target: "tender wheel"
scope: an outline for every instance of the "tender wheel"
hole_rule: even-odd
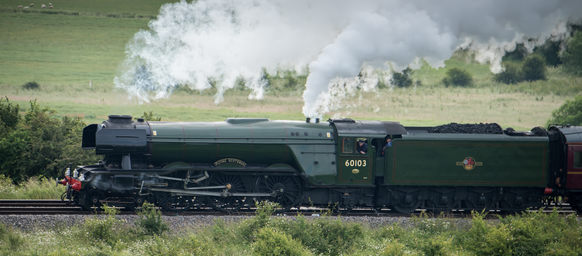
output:
[[[502,199],[500,203],[501,203],[501,208],[504,212],[511,213],[519,212],[527,207],[525,198],[521,195],[518,193],[516,193],[509,191],[504,194]]]
[[[495,201],[490,190],[475,190],[470,195],[468,203],[471,210],[474,210],[479,212],[484,210],[486,211],[490,210],[494,210],[497,208],[495,204]]]
[[[285,208],[289,208],[297,205],[301,203],[302,197],[302,193],[301,184],[298,178],[289,176],[269,176],[264,179],[264,184],[266,191],[271,192],[275,192],[275,201]]]
[[[398,191],[394,192],[394,199],[395,199],[392,205],[392,208],[396,211],[400,213],[412,213],[419,207],[421,202],[418,199],[418,192],[413,192]]]
[[[453,200],[454,192],[442,189],[444,190],[440,190],[430,191],[429,199],[427,201],[427,210],[429,210],[436,214],[448,212],[452,210],[454,202]]]

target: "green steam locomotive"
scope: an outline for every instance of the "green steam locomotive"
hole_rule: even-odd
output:
[[[145,201],[152,202],[166,209],[188,209],[202,207],[229,209],[253,206],[256,201],[268,200],[277,202],[284,207],[309,206],[334,206],[348,210],[356,207],[387,208],[406,213],[421,209],[437,211],[484,209],[507,211],[517,211],[542,206],[553,198],[563,197],[578,211],[582,211],[582,127],[552,127],[548,130],[536,128],[529,132],[503,131],[497,124],[461,125],[454,124],[437,127],[405,127],[396,122],[370,121],[356,121],[351,119],[296,121],[271,121],[267,119],[230,118],[223,122],[151,122],[122,115],[112,115],[101,124],[91,124],[84,129],[82,147],[105,157],[96,165],[80,166],[73,171],[67,170],[61,184],[67,186],[66,198],[87,209],[104,203],[132,208],[140,205]]]

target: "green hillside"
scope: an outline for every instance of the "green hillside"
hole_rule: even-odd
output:
[[[147,0],[138,2],[125,0],[88,1],[84,0],[52,1],[54,8],[40,8],[46,2],[36,2],[34,6],[26,8],[29,3],[18,0],[7,0],[0,3],[0,94],[21,105],[24,112],[30,100],[36,100],[42,105],[56,110],[56,115],[84,118],[86,122],[97,122],[105,119],[108,114],[126,114],[139,115],[151,111],[164,120],[223,120],[227,117],[267,117],[273,119],[302,119],[302,92],[306,75],[284,73],[271,75],[272,89],[268,91],[264,100],[257,101],[247,100],[248,90],[232,90],[227,93],[224,102],[218,105],[214,104],[213,91],[199,92],[186,89],[175,92],[171,98],[141,105],[136,99],[129,99],[124,91],[114,88],[113,81],[125,56],[125,46],[140,29],[147,29],[148,22],[156,16],[160,7],[165,1]],[[577,94],[582,91],[582,79],[565,73],[561,67],[548,68],[548,80],[507,85],[494,82],[488,65],[476,63],[467,53],[458,52],[447,61],[445,68],[432,68],[426,65],[413,72],[412,77],[416,86],[406,88],[384,89],[371,93],[360,92],[345,101],[345,107],[329,114],[325,117],[344,116],[361,119],[396,120],[408,125],[431,125],[452,122],[497,122],[504,126],[526,129],[547,123],[552,111]],[[448,70],[455,67],[466,70],[472,75],[474,83],[469,88],[444,87],[442,81]],[[39,90],[26,90],[21,86],[33,81],[41,85]]]

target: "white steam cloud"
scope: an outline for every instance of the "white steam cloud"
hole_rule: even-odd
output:
[[[177,86],[186,86],[198,90],[209,89],[212,83],[217,88],[216,103],[222,101],[222,93],[241,80],[253,91],[248,98],[260,99],[263,95],[262,69],[272,72],[280,68],[301,71],[308,65],[309,73],[303,97],[305,102],[303,113],[310,117],[317,117],[338,107],[338,100],[358,87],[372,91],[377,80],[369,69],[390,65],[398,70],[416,63],[421,58],[438,67],[458,48],[467,48],[475,51],[477,61],[490,64],[493,72],[502,71],[500,61],[505,51],[513,49],[517,43],[524,43],[530,49],[549,38],[560,39],[567,35],[566,22],[578,21],[582,15],[582,1],[513,0],[471,1],[456,0],[442,1],[420,0],[413,1],[397,0],[358,1],[340,0],[297,0],[293,1],[271,0],[238,1],[234,0],[200,0],[192,3],[182,2],[163,5],[157,18],[149,23],[149,30],[138,32],[127,46],[127,57],[122,66],[122,72],[114,81],[116,85],[142,101],[168,97]]]

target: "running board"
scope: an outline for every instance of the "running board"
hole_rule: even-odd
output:
[[[239,197],[276,197],[276,192],[270,193],[233,193],[224,191],[222,192],[197,191],[192,191],[176,189],[153,188],[148,188],[149,191],[162,192],[173,193],[181,195],[207,196],[224,197],[234,196]]]

